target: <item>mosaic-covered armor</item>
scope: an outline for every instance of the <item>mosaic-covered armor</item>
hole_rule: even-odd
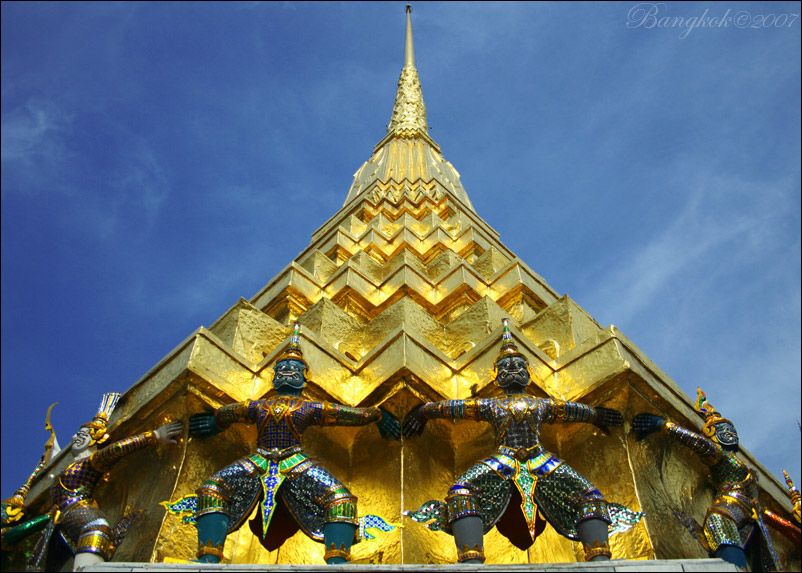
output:
[[[738,457],[738,436],[733,424],[718,413],[708,402],[703,392],[698,388],[696,409],[707,417],[701,435],[654,415],[645,413],[639,414],[632,420],[632,429],[639,432],[638,440],[658,431],[690,449],[709,467],[711,480],[716,489],[714,500],[707,512],[702,527],[686,516],[680,516],[684,523],[711,554],[744,569],[747,565],[747,558],[752,561],[752,570],[778,571],[778,559],[767,531],[758,497],[757,474]]]
[[[274,366],[273,386],[279,392],[275,398],[237,403],[218,408],[212,415],[195,415],[190,422],[190,431],[203,438],[236,423],[254,423],[259,431],[255,454],[240,459],[212,476],[196,491],[198,497],[190,496],[166,507],[175,514],[194,510],[199,539],[198,559],[207,562],[218,562],[222,559],[225,537],[242,525],[260,501],[261,507],[250,527],[268,550],[275,550],[299,529],[316,541],[326,543],[324,558],[329,564],[346,562],[361,523],[357,511],[357,498],[315,458],[304,452],[301,435],[311,426],[362,426],[377,422],[381,433],[400,437],[400,426],[391,415],[376,407],[358,408],[304,399],[299,395],[305,384],[308,366],[303,359],[299,341],[299,325],[296,324],[290,345]],[[392,527],[376,516],[365,516],[371,519],[371,527],[387,530]]]
[[[608,531],[615,532],[627,530],[640,519],[640,515],[620,505],[608,503],[600,492],[585,478],[563,461],[546,450],[540,442],[541,426],[546,423],[586,422],[602,426],[622,424],[623,419],[617,411],[561,400],[536,398],[522,391],[530,379],[527,359],[517,351],[505,319],[501,353],[496,362],[496,383],[506,392],[502,398],[451,400],[425,404],[412,412],[404,422],[405,435],[412,436],[421,432],[426,419],[441,418],[481,421],[491,424],[498,445],[495,453],[477,462],[458,478],[443,501],[431,500],[417,510],[405,514],[433,529],[454,534],[460,562],[483,562],[482,535],[495,526],[520,549],[528,548],[545,526],[538,512],[564,537],[583,542],[588,560],[610,558]],[[473,531],[463,535],[463,521],[473,517]]]
[[[179,422],[168,423],[154,431],[150,431],[109,444],[102,449],[97,449],[97,445],[107,441],[106,429],[109,417],[120,395],[115,393],[104,395],[100,410],[93,421],[83,426],[73,438],[71,450],[76,460],[57,476],[50,490],[51,511],[49,524],[35,547],[28,565],[29,570],[58,570],[71,555],[75,557],[75,569],[91,564],[109,560],[125,533],[125,527],[112,529],[104,513],[94,499],[94,492],[104,476],[120,459],[138,450],[164,443],[177,443],[176,437],[181,433],[183,424]]]
[[[236,530],[251,512],[263,493],[264,501],[260,515],[262,522],[262,538],[266,539],[266,534],[277,503],[283,502],[298,526],[310,537],[323,543],[323,528],[326,523],[342,522],[358,526],[355,497],[316,459],[303,452],[300,435],[310,426],[361,426],[380,421],[383,416],[378,408],[354,408],[335,404],[316,402],[293,396],[279,396],[273,399],[252,401],[229,405],[219,409],[214,414],[216,425],[222,429],[233,423],[255,423],[259,431],[256,453],[241,460],[213,475],[198,491],[198,517],[211,513],[226,512],[230,520],[229,532]],[[277,549],[276,538],[266,544],[271,550]],[[276,497],[280,488],[286,481],[286,486],[281,489],[280,501]]]

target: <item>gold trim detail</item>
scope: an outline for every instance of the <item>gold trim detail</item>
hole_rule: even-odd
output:
[[[589,561],[598,556],[606,556],[611,559],[612,554],[610,550],[609,542],[605,541],[601,545],[597,539],[592,546],[583,543],[583,547],[585,554],[585,560]]]
[[[196,555],[199,560],[203,555],[213,555],[217,557],[222,561],[223,557],[223,543],[221,542],[215,545],[212,545],[212,541],[208,540],[205,545],[199,542],[198,550]]]
[[[485,560],[485,556],[482,546],[481,548],[478,544],[473,546],[473,548],[469,548],[468,545],[464,545],[462,550],[458,550],[458,563],[462,563],[474,559],[480,560],[483,564]]]
[[[329,560],[329,559],[338,557],[342,558],[346,561],[350,561],[350,549],[346,549],[344,543],[340,545],[339,550],[334,543],[332,543],[326,550],[323,557],[325,562]]]

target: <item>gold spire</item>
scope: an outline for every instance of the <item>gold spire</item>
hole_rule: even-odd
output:
[[[416,130],[420,130],[426,133],[428,129],[426,121],[426,112],[417,71],[415,67],[414,49],[411,20],[411,6],[407,4],[406,15],[406,27],[404,65],[402,69],[398,84],[398,88],[392,117],[387,129],[388,134],[394,132],[404,135],[410,134]]]
[[[385,136],[374,148],[373,156],[356,172],[344,206],[359,198],[370,197],[374,202],[386,197],[398,202],[404,195],[416,202],[422,194],[438,202],[445,194],[450,194],[469,210],[474,209],[460,181],[459,173],[442,155],[439,146],[429,136],[424,102],[415,63],[411,18],[411,7],[407,4],[404,59],[392,116]]]

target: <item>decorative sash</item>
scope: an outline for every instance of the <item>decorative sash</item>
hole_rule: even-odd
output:
[[[512,480],[518,490],[521,497],[521,509],[526,520],[530,535],[534,540],[536,527],[537,505],[535,498],[535,487],[539,478],[549,474],[563,463],[547,451],[542,451],[531,459],[520,460],[501,452],[492,457],[514,474]]]
[[[304,454],[300,452],[281,460],[268,459],[258,453],[248,457],[262,472],[260,479],[264,494],[264,500],[262,506],[262,521],[263,525],[262,538],[266,538],[267,532],[276,504],[276,495],[288,472],[309,458]]]

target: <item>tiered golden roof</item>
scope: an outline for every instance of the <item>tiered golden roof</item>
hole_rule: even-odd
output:
[[[227,403],[260,398],[271,393],[269,369],[287,344],[294,321],[300,322],[304,355],[311,369],[307,395],[357,406],[381,405],[400,418],[422,400],[492,395],[493,366],[502,332],[501,319],[507,317],[517,349],[528,358],[534,375],[531,393],[618,408],[628,418],[640,411],[651,410],[691,427],[701,425],[690,398],[614,326],[603,328],[567,295],[562,297],[503,244],[498,233],[476,214],[457,173],[428,134],[425,107],[415,64],[410,17],[407,12],[405,61],[387,135],[377,144],[370,158],[356,173],[343,207],[313,234],[309,246],[250,300],[241,300],[208,328],[200,327],[124,394],[112,419],[112,430],[124,435]],[[672,515],[674,510],[702,516],[712,496],[703,468],[667,442],[636,443],[620,428],[607,438],[586,424],[545,431],[545,445],[594,482],[609,499],[648,513],[644,524],[611,540],[615,558],[676,558],[705,556]],[[492,446],[492,435],[480,424],[432,421],[422,437],[400,443],[382,441],[375,427],[310,430],[304,435],[309,451],[320,456],[359,498],[359,510],[400,523],[402,511],[443,496],[452,480]],[[232,428],[206,441],[186,440],[183,446],[124,459],[99,497],[113,518],[127,508],[147,508],[114,560],[153,561],[194,555],[195,530],[158,509],[158,502],[192,493],[206,477],[249,451],[255,440],[254,428]],[[454,561],[453,543],[414,523],[354,547],[355,558],[381,563],[432,563]],[[300,532],[277,551],[268,554],[245,526],[226,541],[226,556],[237,563],[322,563],[322,551]],[[486,538],[487,563],[582,561],[582,550],[550,530],[526,552],[519,552],[494,530]],[[785,512],[790,508],[783,485],[746,452],[745,457],[759,471],[766,505]],[[41,480],[33,493],[42,502],[47,484]]]

